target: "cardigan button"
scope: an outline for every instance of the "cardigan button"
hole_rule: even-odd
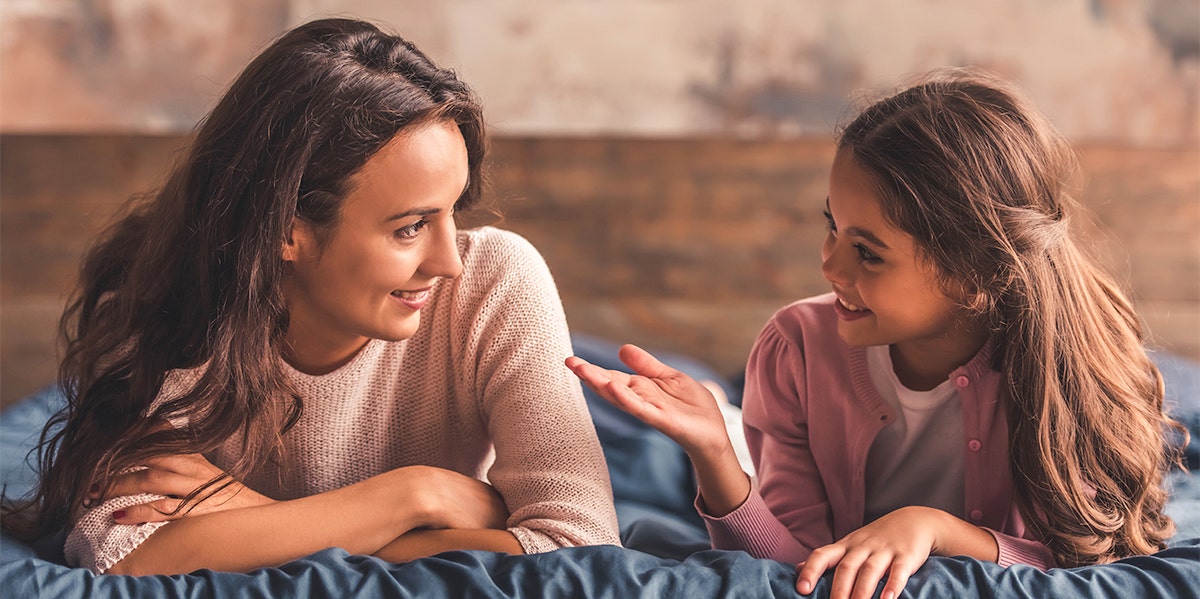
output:
[[[955,380],[955,384],[959,389],[966,388],[970,384],[970,380],[967,376],[963,375],[959,375]]]
[[[974,509],[969,513],[969,517],[974,521],[978,522],[978,521],[982,520],[983,516],[983,512],[978,509]]]
[[[968,449],[973,452],[979,452],[982,446],[981,442],[977,439],[970,439],[967,444]]]

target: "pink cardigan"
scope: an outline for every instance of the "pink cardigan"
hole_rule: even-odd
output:
[[[865,348],[847,346],[838,336],[833,293],[799,301],[778,311],[759,336],[749,358],[743,408],[746,436],[758,476],[747,502],[720,519],[707,515],[698,497],[697,506],[708,527],[714,548],[745,550],[754,556],[795,563],[805,560],[813,549],[838,540],[864,525],[865,469],[868,451],[880,430],[895,416],[873,386],[868,370]],[[1025,563],[1044,569],[1055,566],[1050,550],[1037,541],[1022,538],[1027,530],[1013,500],[1007,445],[1008,435],[1005,412],[999,400],[1000,375],[990,367],[991,345],[986,345],[971,361],[950,374],[962,400],[965,504],[961,517],[988,530],[998,541],[1000,566]]]

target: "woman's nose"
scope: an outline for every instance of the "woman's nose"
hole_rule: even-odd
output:
[[[463,266],[457,243],[457,229],[453,218],[447,218],[444,223],[439,224],[435,233],[437,237],[425,259],[422,269],[429,275],[447,278],[456,278],[463,272]]]

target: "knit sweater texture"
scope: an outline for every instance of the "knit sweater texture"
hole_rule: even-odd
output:
[[[350,362],[333,372],[314,377],[285,366],[285,371],[304,402],[300,421],[283,436],[283,466],[264,464],[242,480],[248,487],[279,501],[335,490],[396,468],[414,465],[437,466],[488,482],[501,494],[510,512],[507,527],[528,554],[570,546],[620,543],[609,477],[579,382],[562,363],[572,352],[565,317],[551,274],[533,245],[512,232],[488,227],[458,233],[464,273],[454,280],[438,280],[413,337],[397,342],[371,340]],[[163,524],[119,525],[110,516],[116,510],[159,498],[153,494],[113,498],[83,514],[67,537],[65,551],[68,563],[102,573],[130,553]],[[182,395],[199,376],[198,369],[170,372],[157,401]],[[229,468],[240,451],[232,440],[207,457],[218,467]]]

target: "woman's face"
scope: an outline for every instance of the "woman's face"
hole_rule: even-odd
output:
[[[439,277],[452,278],[461,274],[462,264],[457,249],[453,208],[467,185],[469,168],[465,141],[454,122],[436,121],[399,134],[366,162],[362,169],[351,178],[351,190],[343,201],[338,221],[321,246],[313,229],[298,220],[293,227],[293,236],[284,249],[284,257],[292,266],[284,288],[290,314],[288,360],[299,370],[315,374],[332,370],[348,361],[370,339],[397,341],[413,336],[420,322],[420,311],[429,298],[432,285]]]
[[[822,248],[822,271],[838,298],[836,304],[839,334],[848,344],[858,346],[889,345],[909,352],[912,357],[961,353],[962,348],[978,349],[980,335],[964,320],[962,308],[942,290],[934,265],[919,257],[913,237],[889,224],[882,213],[880,200],[869,175],[847,151],[838,151],[831,171],[827,207],[830,229]]]

